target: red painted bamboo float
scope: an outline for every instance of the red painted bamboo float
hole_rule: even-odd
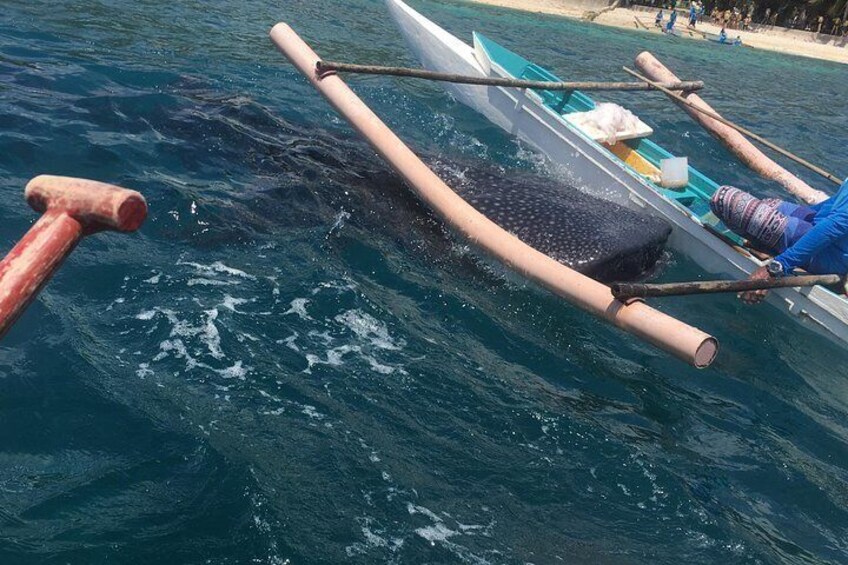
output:
[[[67,177],[42,175],[30,180],[24,192],[30,207],[44,214],[0,263],[0,337],[1,339],[84,236],[103,231],[131,232],[139,228],[148,214],[145,198],[138,192],[96,181]]]

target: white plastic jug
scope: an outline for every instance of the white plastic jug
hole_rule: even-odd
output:
[[[688,157],[676,157],[674,158],[663,159],[660,161],[661,175],[661,186],[669,188],[676,188],[685,187],[688,183]]]

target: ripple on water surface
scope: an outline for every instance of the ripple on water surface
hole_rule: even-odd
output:
[[[20,198],[25,181],[38,173],[71,174],[122,183],[145,192],[152,212],[141,234],[87,239],[0,347],[0,559],[3,563],[242,562],[698,563],[844,562],[848,556],[847,354],[770,309],[746,309],[729,297],[668,300],[663,309],[717,335],[725,345],[716,367],[697,372],[533,288],[485,261],[448,233],[270,46],[265,33],[274,21],[290,20],[326,57],[360,62],[413,62],[378,2],[338,0],[206,4],[150,2],[11,3],[0,26],[0,236],[11,243],[34,219]],[[746,50],[731,50],[461,3],[426,0],[414,5],[465,38],[474,28],[574,79],[620,78],[619,67],[648,47],[687,77],[706,80],[716,107],[781,144],[806,151],[827,169],[844,170],[833,140],[844,139],[848,115],[832,108],[846,84],[844,67]],[[484,160],[503,170],[570,178],[429,83],[359,76],[350,82],[415,149],[440,162]],[[717,143],[659,97],[608,96],[646,117],[663,143],[714,177],[771,195],[775,188],[750,176]],[[663,277],[681,281],[705,274],[685,258],[671,253],[663,260]],[[446,174],[462,182],[462,166]]]

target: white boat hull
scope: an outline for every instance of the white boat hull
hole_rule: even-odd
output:
[[[672,248],[687,255],[710,273],[742,279],[762,264],[750,254],[738,251],[704,228],[688,209],[657,192],[643,177],[626,167],[599,144],[568,124],[561,116],[542,104],[538,96],[530,90],[444,83],[445,87],[458,101],[482,114],[493,123],[528,143],[566,171],[574,185],[595,195],[638,209],[646,209],[660,215],[672,224],[673,230],[669,243]],[[424,67],[431,70],[473,76],[510,76],[473,48],[422,16],[400,0],[386,0],[387,6],[407,42]],[[769,301],[792,315],[806,326],[830,338],[844,346],[848,345],[848,301],[824,288],[818,286],[804,289],[782,289],[771,291]]]

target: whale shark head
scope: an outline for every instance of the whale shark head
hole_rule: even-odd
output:
[[[481,213],[531,246],[565,265],[602,282],[636,280],[652,272],[661,256],[672,228],[662,219],[642,212],[634,211],[612,202],[590,195],[557,179],[528,171],[503,171],[481,164],[459,168],[455,164],[432,163],[442,178]]]

